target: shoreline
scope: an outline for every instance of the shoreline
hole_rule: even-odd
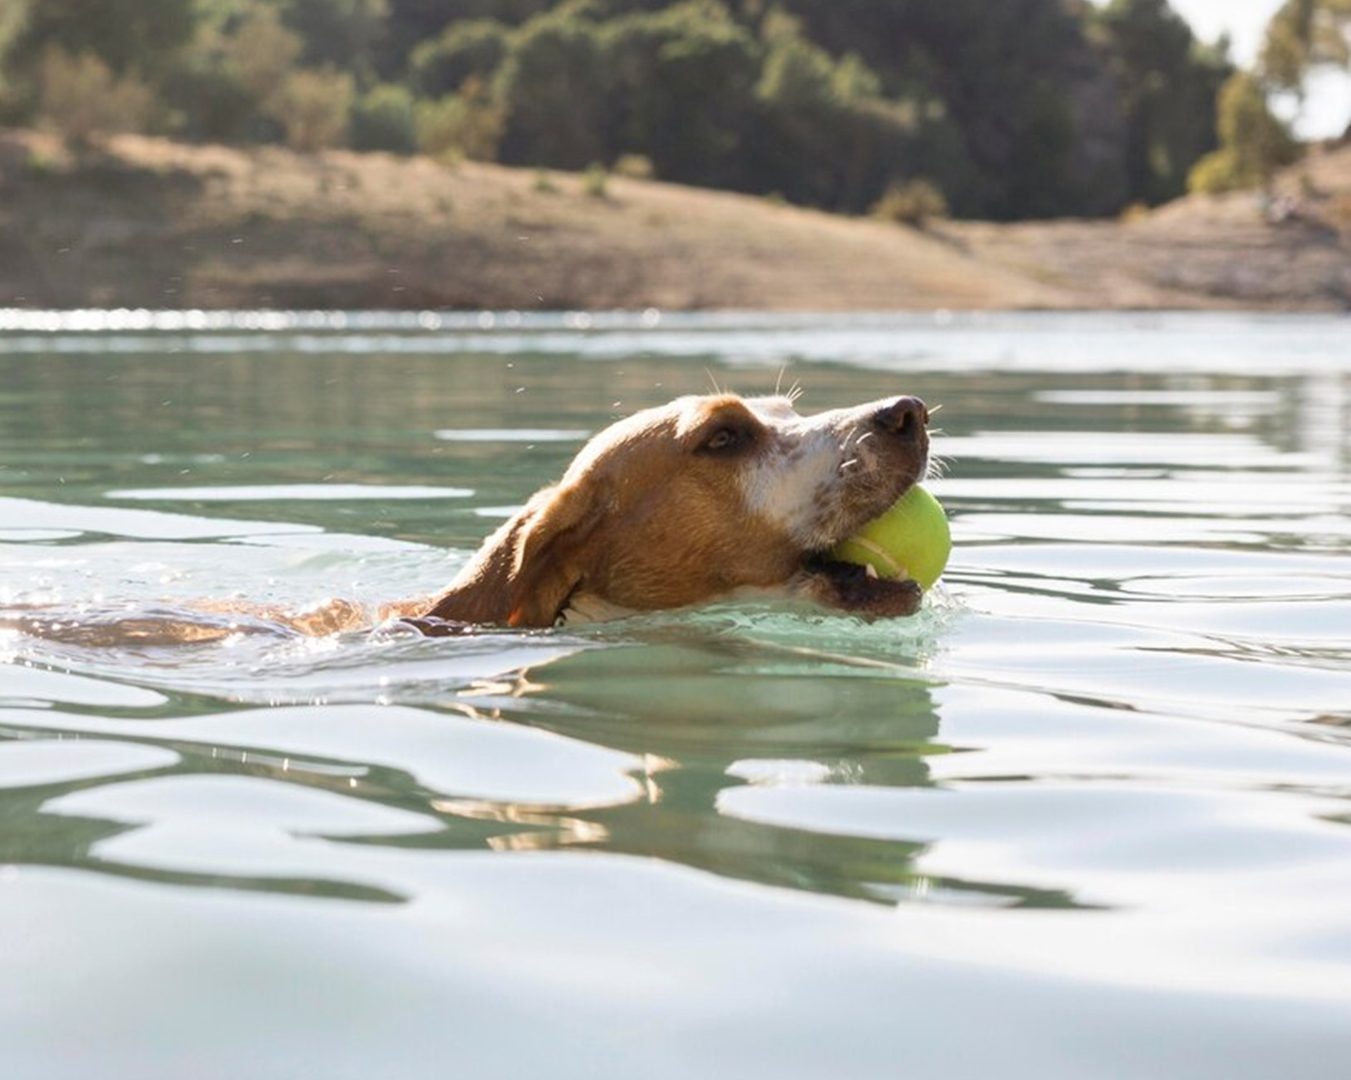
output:
[[[581,175],[338,151],[303,156],[277,147],[233,148],[126,135],[112,140],[98,158],[76,163],[50,135],[0,130],[0,308],[43,309],[440,311],[882,312],[907,311],[1351,311],[1351,146],[1317,153],[1278,180],[1276,195],[1290,211],[1278,219],[1250,193],[1188,198],[1121,221],[1065,220],[1003,224],[943,219],[922,228],[834,215],[744,195],[611,176],[597,197]]]

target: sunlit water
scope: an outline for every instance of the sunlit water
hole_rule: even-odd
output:
[[[868,318],[267,315],[0,313],[0,622],[0,789],[0,1061],[14,1078],[507,1077],[771,1078],[935,1076],[1345,1078],[1351,1055],[1351,322],[1334,318],[1061,316]],[[302,605],[333,594],[373,602],[436,590],[492,528],[611,418],[710,383],[763,392],[783,378],[805,386],[804,410],[912,392],[936,406],[950,473],[930,486],[950,510],[957,545],[947,577],[916,619],[871,624],[807,609],[722,607],[568,631],[425,639],[395,630],[313,642],[247,623],[221,641],[174,645],[166,632],[193,598],[235,596]],[[16,611],[51,613],[42,635],[14,630]]]

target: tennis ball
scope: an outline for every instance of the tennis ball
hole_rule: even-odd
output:
[[[841,561],[871,567],[880,578],[897,580],[912,579],[926,589],[930,589],[945,569],[951,548],[950,528],[942,505],[929,493],[917,485],[912,487],[891,508],[834,548],[832,557]]]

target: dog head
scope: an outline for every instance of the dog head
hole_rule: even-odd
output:
[[[912,583],[878,582],[857,568],[829,562],[824,553],[884,510],[925,475],[928,465],[927,409],[916,398],[892,398],[806,417],[799,415],[789,397],[746,398],[722,394],[678,399],[617,422],[594,437],[573,461],[559,484],[540,492],[488,542],[467,577],[506,595],[506,618],[490,619],[524,627],[551,626],[583,599],[610,609],[648,611],[690,605],[749,590],[782,591],[850,609],[883,614],[907,614],[919,605],[919,589]]]

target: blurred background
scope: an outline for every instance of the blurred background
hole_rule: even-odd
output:
[[[1347,76],[1350,0],[766,0],[0,0],[0,194],[0,303],[17,306],[794,307],[1060,306],[1334,306],[1349,302],[1346,233],[1351,226],[1350,85]],[[1070,218],[1139,225],[1157,208],[1193,195],[1192,214],[1161,231],[1198,230],[1187,247],[1222,248],[1237,227],[1303,225],[1279,238],[1282,265],[1310,244],[1323,252],[1316,280],[1267,291],[1200,265],[1181,267],[1164,237],[949,231],[946,221],[1020,222]],[[905,251],[914,281],[881,271],[894,287],[840,273],[792,281],[794,259],[765,281],[746,281],[767,253],[831,247],[802,233],[808,219],[762,212],[797,206],[893,226],[856,239],[850,262],[874,260],[903,227],[945,241],[948,248]],[[1082,269],[1040,248],[1074,248],[1089,264],[1127,266],[1123,288],[1082,295]],[[700,193],[713,189],[755,196],[754,222],[729,225]],[[689,266],[730,267],[729,280],[701,286]],[[634,268],[670,252],[673,236],[685,268]],[[531,266],[523,245],[543,240],[552,274]],[[239,253],[266,226],[275,246]],[[1226,218],[1214,199],[1248,192]],[[694,189],[683,200],[657,181]],[[360,244],[330,235],[334,220]]]

